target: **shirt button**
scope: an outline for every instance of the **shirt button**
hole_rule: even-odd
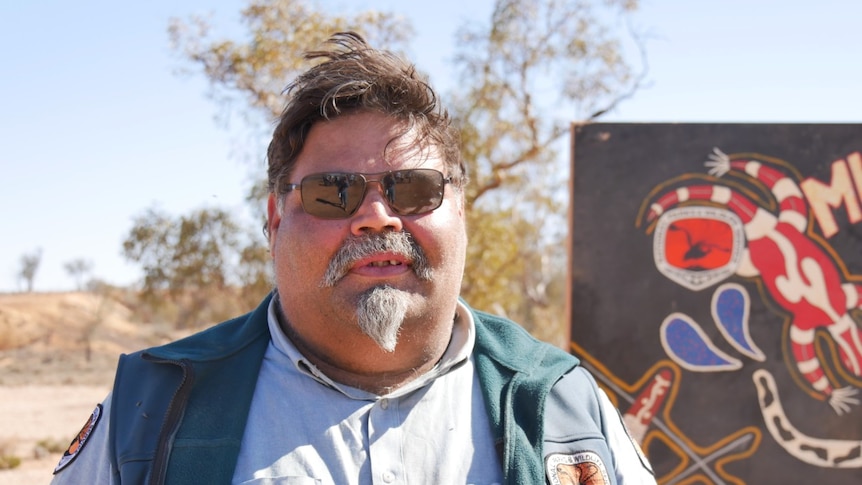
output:
[[[391,472],[384,472],[382,477],[384,481],[384,482],[389,483],[393,482],[395,478],[394,474]]]
[[[384,398],[380,400],[380,405],[383,410],[387,410],[389,406],[389,400]]]

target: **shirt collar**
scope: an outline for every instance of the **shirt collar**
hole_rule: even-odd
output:
[[[322,384],[332,388],[353,399],[364,400],[376,400],[382,398],[393,398],[402,396],[428,385],[439,377],[443,376],[465,363],[471,354],[475,343],[475,324],[471,312],[462,302],[458,300],[451,339],[447,348],[440,360],[432,369],[405,385],[386,395],[382,396],[333,381],[315,366],[298,350],[279,325],[277,307],[279,299],[277,292],[268,307],[268,324],[273,346],[281,353],[288,357],[298,371],[312,378]]]

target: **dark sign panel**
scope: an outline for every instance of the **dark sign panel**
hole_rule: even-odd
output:
[[[573,127],[572,286],[572,352],[581,358],[622,411],[631,432],[651,460],[661,484],[862,483],[862,124],[587,124]]]

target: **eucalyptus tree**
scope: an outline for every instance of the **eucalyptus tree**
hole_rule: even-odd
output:
[[[569,167],[564,143],[573,121],[593,119],[636,91],[643,72],[635,74],[623,55],[623,43],[629,33],[619,21],[638,6],[635,0],[497,0],[486,22],[472,21],[459,30],[451,83],[455,87],[443,96],[462,131],[462,156],[470,172],[467,213],[470,244],[463,294],[476,307],[503,313],[521,322],[541,338],[565,345],[567,255],[566,251]],[[362,34],[375,46],[401,53],[406,51],[414,31],[406,18],[395,13],[369,10],[353,14],[328,10],[309,0],[252,0],[241,13],[243,32],[237,39],[212,34],[211,22],[203,17],[172,20],[169,30],[174,46],[193,71],[200,71],[210,82],[213,97],[229,111],[237,108],[250,119],[271,122],[283,110],[283,88],[308,65],[301,54],[318,47],[335,31],[353,30]],[[261,209],[264,183],[254,184],[248,198]],[[266,251],[258,249],[244,255],[253,269],[252,258],[267,258]],[[248,271],[243,278],[256,280]]]

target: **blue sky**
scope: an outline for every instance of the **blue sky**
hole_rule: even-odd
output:
[[[200,76],[178,76],[175,71],[185,65],[170,48],[166,28],[170,18],[214,11],[214,22],[224,33],[233,30],[245,1],[153,0],[147,2],[6,0],[0,4],[0,39],[2,79],[0,96],[0,209],[3,221],[0,242],[0,291],[17,291],[21,255],[42,248],[42,263],[34,281],[36,291],[72,290],[75,284],[62,265],[80,257],[94,262],[93,275],[114,284],[127,285],[139,277],[138,269],[122,260],[121,243],[134,217],[153,205],[176,215],[205,206],[247,212],[243,199],[253,173],[263,173],[263,159],[251,164],[237,153],[244,151],[234,131],[214,121],[221,110],[207,96],[207,82]],[[860,122],[862,112],[862,64],[859,52],[862,2],[777,0],[643,0],[633,25],[650,34],[647,49],[649,72],[645,87],[605,117],[603,121],[673,122]],[[491,10],[492,0],[409,2],[394,0],[340,1],[321,1],[327,8],[374,8],[402,13],[413,21],[417,36],[411,48],[412,59],[441,87],[451,83],[450,69],[455,29],[468,19],[484,21]]]

